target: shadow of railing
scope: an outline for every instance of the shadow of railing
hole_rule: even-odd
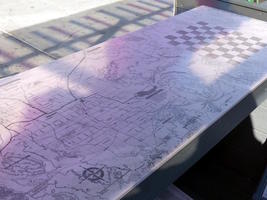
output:
[[[70,54],[95,45],[114,37],[120,36],[139,29],[165,19],[172,15],[171,11],[172,7],[171,3],[167,1],[155,1],[152,3],[146,0],[134,1],[129,0],[89,10],[67,17],[28,27],[10,32],[7,35],[3,34],[3,40],[7,43],[7,47],[1,47],[0,56],[0,69],[0,77],[6,76],[12,74],[23,71]],[[15,48],[19,49],[22,45],[28,52],[19,53],[13,49]],[[38,57],[44,57],[44,59],[38,59]],[[8,48],[13,45],[14,48]]]

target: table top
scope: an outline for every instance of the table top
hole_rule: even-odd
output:
[[[267,79],[267,24],[261,21],[202,6],[136,32],[106,42],[20,74],[0,80],[0,174],[0,195],[4,200],[15,196],[19,199],[72,199],[77,200],[90,199],[118,199],[125,195],[153,173],[216,121],[248,94]]]

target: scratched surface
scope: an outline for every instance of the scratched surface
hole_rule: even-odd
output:
[[[25,200],[46,199],[50,200],[67,199],[77,200],[92,199],[117,199],[121,197],[165,163],[169,158],[178,153],[181,148],[198,135],[261,83],[266,80],[267,70],[266,62],[267,26],[264,22],[205,7],[201,7],[130,34],[109,41],[71,55],[51,63],[8,78],[0,80],[0,196],[2,200],[15,199]]]

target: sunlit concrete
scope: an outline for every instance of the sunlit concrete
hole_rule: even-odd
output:
[[[52,59],[57,59],[62,57],[98,44],[112,38],[124,35],[137,30],[166,19],[172,16],[172,0],[127,0],[116,2],[113,0],[104,6],[91,9],[87,9],[93,6],[95,1],[74,1],[77,2],[84,2],[73,6],[73,10],[67,8],[71,7],[74,3],[68,2],[64,2],[60,7],[60,1],[53,1],[54,6],[51,6],[52,3],[37,3],[33,1],[27,4],[28,9],[21,9],[20,4],[27,6],[23,1],[19,2],[11,1],[5,4],[0,4],[0,13],[4,18],[0,18],[0,26],[3,27],[6,22],[5,31],[9,36],[8,38],[4,37],[0,40],[0,48],[11,55],[11,57],[0,60],[0,77],[1,77],[28,70],[20,64],[26,60],[33,59],[38,59],[42,57],[48,58],[48,62]],[[48,12],[63,13],[62,9],[75,13],[64,17],[53,19],[52,15],[45,18],[44,13]],[[28,17],[32,10],[32,15],[36,15],[38,19],[31,17],[28,19],[36,20],[36,24],[29,26],[24,22],[17,26],[21,21],[24,16]],[[35,54],[29,54],[24,50],[30,47],[35,50]],[[43,58],[38,63],[34,64],[34,67],[39,65],[45,63]],[[14,22],[8,22],[7,18],[14,20]],[[10,41],[5,40],[12,40],[12,45],[9,45]],[[16,51],[21,53],[14,53],[14,47]],[[10,15],[5,14],[10,10]],[[60,8],[60,11],[56,11],[56,8]],[[44,22],[39,21],[43,17]],[[77,12],[79,8],[82,12]],[[15,28],[7,28],[12,26]],[[87,2],[88,4],[83,6]],[[25,53],[27,56],[23,56]]]
[[[53,59],[45,54],[41,53],[35,49],[29,46],[24,44],[13,38],[5,34],[1,34],[0,37],[0,78],[6,76],[16,73],[19,73],[32,68],[39,65],[47,63],[53,60]]]
[[[64,17],[80,12],[97,7],[120,1],[121,0],[89,0],[91,1],[85,0],[76,0],[72,1],[58,0],[49,1],[43,0],[10,0],[8,1],[4,0],[0,0],[0,28],[7,31],[11,31],[45,22],[48,21]]]

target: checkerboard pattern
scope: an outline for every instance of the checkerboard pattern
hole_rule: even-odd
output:
[[[236,31],[230,31],[220,26],[211,26],[205,22],[201,21],[193,25],[187,27],[183,30],[176,31],[177,34],[173,35],[169,35],[165,36],[169,44],[173,46],[177,46],[179,45],[192,52],[196,52],[202,56],[206,56],[210,58],[218,59],[230,63],[241,63],[252,55],[257,52],[261,49],[267,46],[262,39],[254,36],[247,36],[240,32]]]

